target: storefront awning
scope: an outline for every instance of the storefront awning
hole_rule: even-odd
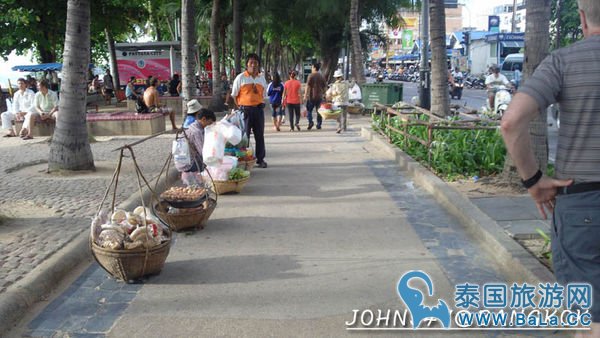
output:
[[[501,41],[501,45],[505,48],[523,48],[524,46],[524,42],[522,41]]]

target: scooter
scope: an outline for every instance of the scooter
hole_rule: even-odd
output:
[[[461,77],[455,77],[454,82],[451,86],[450,91],[450,95],[451,99],[455,97],[459,100],[461,99],[463,90],[463,78]]]
[[[496,91],[494,103],[494,108],[492,112],[497,115],[501,118],[506,110],[512,98],[511,94],[507,87],[501,85],[495,87]]]

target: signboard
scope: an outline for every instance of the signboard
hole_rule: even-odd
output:
[[[508,41],[524,41],[524,34],[526,33],[499,33],[497,34],[490,34],[485,37],[485,41],[487,42]]]
[[[488,19],[488,31],[491,32],[499,32],[500,20],[499,16],[489,16]]]
[[[445,0],[444,2],[445,8],[457,8],[458,6],[458,0]]]
[[[408,49],[412,48],[413,44],[413,38],[414,34],[413,30],[408,29],[404,29],[402,33],[402,49]]]
[[[117,63],[120,81],[120,85],[126,85],[132,75],[137,79],[146,79],[151,75],[161,80],[167,80],[171,79],[169,50],[117,50]],[[174,68],[176,73],[181,73],[181,52],[175,52]]]

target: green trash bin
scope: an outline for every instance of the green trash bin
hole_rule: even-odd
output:
[[[371,109],[374,107],[374,103],[378,103],[386,105],[391,105],[397,102],[402,100],[403,87],[402,83],[373,83],[371,84],[366,84],[362,85],[362,101],[366,109]]]

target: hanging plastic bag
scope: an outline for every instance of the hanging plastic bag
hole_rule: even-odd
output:
[[[172,142],[172,153],[175,166],[179,171],[185,171],[191,169],[192,163],[189,145],[187,139],[183,138],[178,138]]]
[[[219,123],[205,127],[204,143],[202,151],[203,159],[206,164],[210,166],[213,165],[220,164],[224,155],[225,145],[225,137],[223,136],[222,129]]]

